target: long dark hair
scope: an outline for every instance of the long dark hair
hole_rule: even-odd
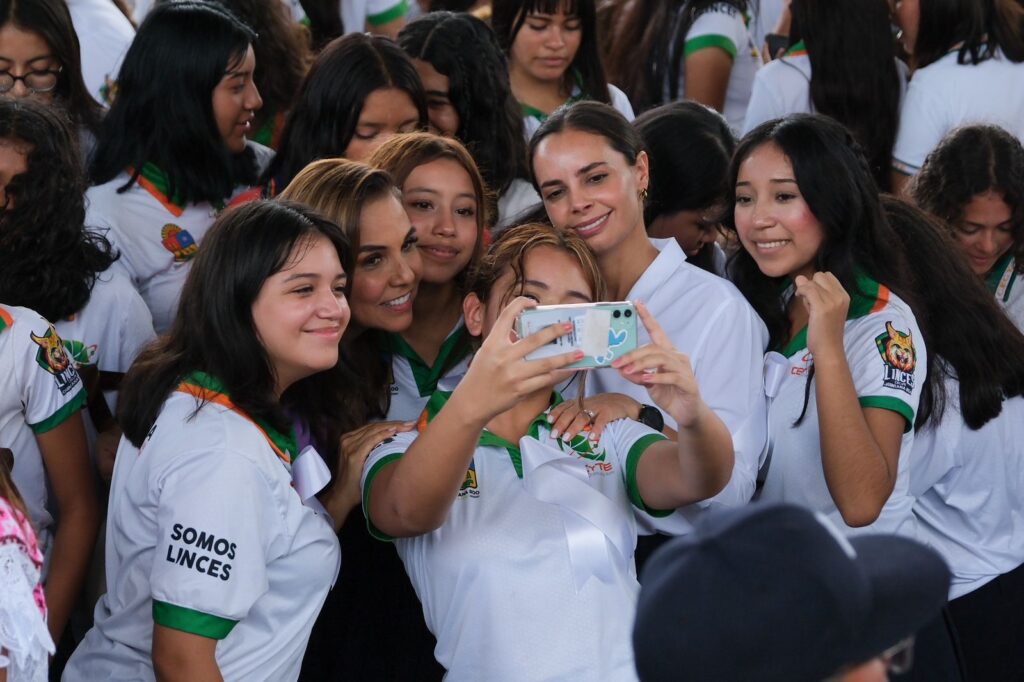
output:
[[[791,40],[803,40],[812,68],[810,95],[816,111],[834,118],[846,126],[865,150],[876,183],[883,189],[889,189],[893,147],[898,127],[901,85],[892,33],[888,0],[794,0],[791,6],[793,21]]]
[[[616,18],[616,29],[607,40],[606,59],[611,80],[622,86],[636,111],[643,111],[668,101],[680,99],[679,85],[683,67],[686,37],[696,18],[714,5],[722,3],[732,6],[738,12],[745,12],[749,6],[747,0],[639,0],[626,4]],[[668,89],[667,101],[665,95],[666,84]]]
[[[920,68],[937,61],[952,50],[957,50],[959,64],[976,64],[993,57],[999,48],[1011,62],[1024,62],[1024,9],[1017,0],[920,0],[919,22],[913,57],[916,67]]]
[[[511,53],[512,46],[528,15],[535,13],[555,14],[562,8],[567,15],[579,17],[582,34],[580,46],[572,62],[566,71],[563,84],[566,90],[571,91],[578,75],[580,85],[583,95],[598,102],[611,103],[611,98],[599,49],[595,0],[495,0],[492,4],[492,16],[491,23],[500,44],[507,56]]]
[[[229,10],[233,12],[260,37],[253,42],[256,65],[254,81],[263,101],[263,107],[257,112],[253,125],[253,130],[259,130],[276,116],[285,112],[290,108],[310,62],[308,34],[304,28],[293,21],[289,11],[283,2],[266,2],[262,0],[220,0]]]
[[[39,34],[48,45],[53,55],[62,66],[55,91],[55,97],[68,109],[73,123],[96,134],[102,117],[103,109],[90,94],[83,81],[80,52],[80,45],[66,3],[61,0],[0,0],[0,26],[13,24],[24,30]]]
[[[189,372],[201,371],[216,376],[235,404],[248,415],[286,433],[291,430],[291,420],[285,408],[309,424],[317,443],[332,450],[324,455],[328,462],[335,460],[341,431],[337,423],[345,390],[352,380],[340,365],[308,377],[288,387],[279,402],[274,393],[275,379],[270,360],[253,324],[252,306],[267,278],[285,267],[294,253],[319,236],[332,243],[346,272],[351,272],[352,248],[342,229],[301,204],[276,201],[256,201],[223,212],[210,230],[185,282],[178,312],[170,331],[143,351],[127,374],[121,388],[118,420],[130,442],[139,447],[155,421],[166,398]]]
[[[440,73],[449,78],[449,97],[459,117],[459,128],[456,135],[472,153],[489,187],[498,194],[503,193],[516,178],[527,178],[526,149],[521,111],[511,91],[507,62],[494,34],[485,23],[468,14],[437,11],[427,14],[404,27],[398,37],[399,45],[413,58],[428,62]]]
[[[340,9],[341,4],[336,0],[300,0],[300,4],[309,23],[309,27],[313,50],[318,51],[331,41],[345,34],[345,28]],[[361,30],[362,26],[356,29]]]
[[[661,106],[643,113],[632,123],[643,139],[650,161],[650,179],[644,213],[645,224],[649,227],[660,216],[685,211],[704,211],[722,206],[729,191],[729,165],[736,143],[726,121],[720,114],[696,102],[685,101]],[[713,272],[714,243],[705,245],[697,256],[687,261]]]
[[[27,145],[26,171],[10,180],[6,188],[9,206],[0,212],[0,301],[33,309],[50,320],[61,320],[82,309],[89,299],[97,274],[107,269],[116,258],[106,237],[83,228],[85,214],[84,197],[86,185],[76,136],[62,110],[46,106],[31,99],[0,99],[0,139]]]
[[[408,56],[391,39],[355,32],[335,40],[321,52],[305,77],[294,105],[288,116],[276,156],[264,173],[261,182],[266,183],[275,180],[282,187],[288,184],[302,168],[314,160],[342,156],[351,141],[365,101],[373,91],[384,88],[396,88],[406,92],[418,110],[421,128],[427,125],[426,99],[421,81]]]
[[[977,429],[1001,413],[1003,400],[1024,394],[1024,337],[1005,313],[959,253],[948,233],[949,228],[933,217],[902,200],[883,196],[882,204],[916,279],[919,306],[915,317],[924,334],[929,356],[928,372],[937,376],[930,382],[934,398],[932,417],[940,419],[946,400],[958,398],[963,419],[970,428]],[[938,373],[959,380],[959,396],[947,396]],[[916,426],[920,427],[928,416],[919,410]]]
[[[135,170],[131,178],[119,191],[126,191],[137,179],[144,165],[151,162],[166,174],[169,183],[168,196],[175,196],[187,203],[204,201],[217,202],[229,196],[238,184],[252,184],[258,175],[252,150],[233,156],[222,140],[213,114],[212,93],[230,67],[241,62],[255,37],[253,31],[217,3],[198,0],[158,3],[145,19],[126,54],[118,79],[118,94],[101,127],[90,171],[94,184],[106,183],[128,168]]]
[[[957,129],[947,135],[929,155],[919,173],[912,182],[909,192],[914,201],[923,209],[943,220],[953,229],[962,222],[966,207],[975,196],[990,191],[1000,194],[1010,209],[1013,239],[1011,248],[1018,272],[1024,273],[1024,147],[1018,139],[1000,127],[989,125],[974,125]]]
[[[897,240],[882,211],[878,191],[859,145],[847,129],[830,118],[819,114],[801,114],[767,122],[750,131],[740,142],[730,166],[727,205],[735,205],[735,187],[740,165],[759,147],[768,144],[776,145],[790,161],[801,194],[824,232],[824,240],[814,263],[817,270],[831,272],[849,293],[869,294],[858,289],[856,280],[858,271],[885,285],[913,307],[913,298],[902,253],[895,245]],[[765,322],[770,334],[770,347],[780,347],[789,339],[790,324],[782,297],[784,278],[772,278],[762,273],[746,249],[739,249],[730,259],[729,266],[734,282]],[[726,212],[722,224],[733,234],[736,230],[734,213]]]

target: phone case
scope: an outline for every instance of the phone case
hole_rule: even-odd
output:
[[[572,331],[556,339],[549,344],[527,355],[525,359],[534,360],[582,349],[586,355],[579,361],[566,367],[576,369],[601,368],[610,366],[611,362],[637,348],[637,317],[634,305],[629,301],[535,307],[524,311],[517,320],[516,331],[520,338],[524,338],[555,324],[572,323]]]

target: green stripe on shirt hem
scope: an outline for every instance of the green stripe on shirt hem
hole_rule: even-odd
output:
[[[38,423],[29,425],[33,432],[37,435],[45,433],[61,425],[69,418],[84,407],[86,403],[86,391],[83,389],[78,391],[74,398],[59,409],[52,415],[46,419]]]
[[[644,502],[639,490],[636,473],[641,455],[652,445],[656,442],[668,439],[662,434],[652,433],[643,436],[633,443],[627,454],[626,461],[626,480],[627,492],[630,500],[635,507],[654,517],[659,518],[671,515],[676,510],[657,510],[649,508]]]
[[[152,614],[155,623],[165,627],[217,640],[224,639],[231,631],[238,621],[228,619],[160,601],[153,599]]]
[[[377,14],[367,16],[367,23],[373,26],[380,26],[391,22],[404,16],[408,13],[409,8],[407,0],[400,0],[402,1],[389,9]]]
[[[914,420],[914,411],[907,403],[897,398],[886,396],[867,396],[858,398],[860,407],[882,409],[892,411],[897,413],[904,417],[907,423],[904,434],[913,428]]]
[[[367,528],[370,535],[379,540],[386,542],[390,542],[396,539],[391,536],[384,533],[374,526],[370,518],[369,511],[369,502],[371,490],[374,478],[385,466],[394,462],[401,458],[402,454],[397,452],[384,456],[373,464],[366,477],[362,493],[362,507],[367,524]]]
[[[688,57],[695,52],[703,49],[715,47],[721,49],[734,59],[737,53],[737,49],[735,44],[729,37],[721,35],[710,34],[697,37],[691,40],[686,41],[684,48],[684,56]]]

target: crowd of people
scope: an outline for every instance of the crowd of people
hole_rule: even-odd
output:
[[[845,680],[1024,681],[1024,82],[1024,2],[1015,0],[38,0],[0,2],[0,680]],[[519,323],[532,308],[622,301],[637,333],[607,367],[577,370],[580,359],[624,341],[593,321],[551,324],[529,335]]]

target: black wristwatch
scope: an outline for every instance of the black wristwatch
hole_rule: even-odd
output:
[[[649,405],[643,404],[640,409],[637,421],[658,432],[662,432],[664,427],[664,419],[660,410],[656,407]]]

